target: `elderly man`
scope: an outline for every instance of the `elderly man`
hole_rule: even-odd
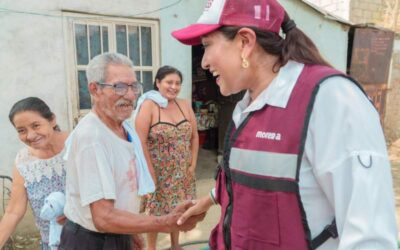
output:
[[[158,217],[138,215],[140,200],[137,193],[138,186],[136,166],[137,162],[133,144],[130,142],[131,136],[124,127],[124,121],[131,116],[133,109],[133,103],[141,92],[141,85],[137,82],[132,63],[126,56],[115,53],[107,53],[94,57],[89,64],[87,70],[88,88],[92,98],[93,105],[91,111],[81,120],[69,139],[67,167],[66,194],[66,204],[64,212],[67,219],[62,231],[60,249],[136,249],[144,248],[143,239],[136,234],[147,232],[168,232],[179,229],[184,230],[190,229],[194,224],[188,224],[183,228],[177,228],[176,220],[192,203],[188,202],[178,207],[169,215]],[[136,246],[132,245],[132,235]]]

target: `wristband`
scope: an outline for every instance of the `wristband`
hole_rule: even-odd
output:
[[[213,204],[216,205],[217,203],[215,199],[215,188],[214,188],[210,191],[209,195],[210,193],[210,197],[211,199]]]

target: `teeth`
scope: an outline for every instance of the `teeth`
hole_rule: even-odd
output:
[[[212,75],[215,77],[219,76],[219,72],[215,71],[211,73],[213,74]]]

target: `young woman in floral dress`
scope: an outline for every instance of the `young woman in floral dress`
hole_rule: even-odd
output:
[[[198,136],[195,116],[189,103],[177,97],[180,91],[182,82],[182,76],[181,72],[174,68],[169,66],[164,66],[159,69],[155,78],[155,88],[162,96],[168,100],[168,104],[166,108],[162,108],[157,104],[151,100],[145,100],[135,120],[136,129],[141,140],[150,170],[156,183],[156,191],[147,197],[144,202],[145,211],[147,214],[159,216],[167,214],[182,201],[195,199],[196,195],[195,184],[195,172],[198,150]],[[179,231],[171,233],[171,249],[181,249],[179,246]],[[155,249],[157,233],[148,233],[148,250]]]

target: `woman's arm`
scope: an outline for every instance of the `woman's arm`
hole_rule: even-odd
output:
[[[157,183],[157,179],[156,176],[148,148],[147,141],[148,136],[152,122],[152,115],[154,107],[154,103],[149,100],[145,100],[147,101],[144,101],[135,119],[135,128],[138,135],[141,141],[142,146],[144,155],[146,159],[149,170],[155,184]]]
[[[189,169],[189,172],[194,176],[196,166],[197,162],[199,146],[199,138],[197,128],[197,123],[195,115],[189,103],[190,102],[185,101],[185,105],[187,110],[188,110],[189,116],[189,121],[191,124],[192,128],[191,147],[192,158],[191,165]]]
[[[197,220],[196,218],[200,218],[199,215],[205,214],[213,204],[215,204],[213,200],[210,195],[207,195],[195,201],[195,205],[186,210],[179,218],[177,222],[178,225],[181,225],[185,223],[188,219],[192,219],[195,223],[202,220],[202,219]]]
[[[5,243],[14,231],[17,225],[21,220],[26,212],[27,206],[27,196],[23,177],[19,173],[14,165],[13,172],[13,181],[12,185],[11,198],[7,207],[4,215],[1,220],[0,225],[0,250],[4,245]]]
[[[330,223],[333,218],[326,218],[327,212],[321,211],[321,207],[332,207],[338,231],[338,250],[349,249],[397,249],[397,234],[395,212],[395,201],[393,189],[390,163],[387,154],[383,131],[381,127],[378,113],[368,99],[354,84],[343,78],[333,77],[326,80],[321,84],[310,120],[309,129],[305,149],[305,157],[310,162],[318,184],[329,203],[310,203],[304,207],[308,214],[307,219],[314,220],[314,229],[310,228],[313,235],[322,230],[324,226]],[[322,199],[317,198],[309,201],[316,202]]]

